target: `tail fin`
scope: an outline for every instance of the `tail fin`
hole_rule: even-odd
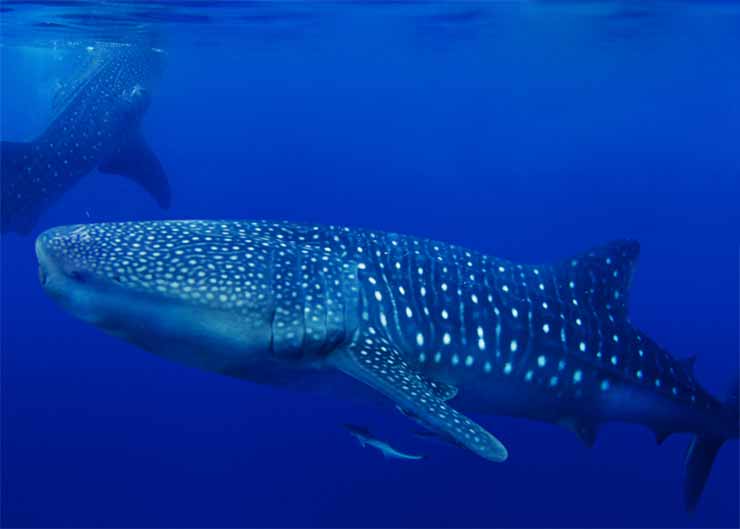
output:
[[[715,458],[724,440],[710,437],[697,436],[692,441],[687,451],[685,467],[684,490],[684,500],[687,511],[694,511],[705,485]]]
[[[169,183],[166,175],[159,160],[146,143],[138,130],[134,131],[108,158],[101,163],[98,169],[102,172],[107,173],[119,174],[129,178],[144,188],[157,202],[159,206],[166,209],[170,206],[171,194]]]
[[[23,234],[29,233],[42,209],[37,190],[27,175],[28,171],[31,166],[33,143],[2,141],[0,145],[0,193],[2,200],[0,207],[1,220],[0,229],[2,233],[13,231]]]
[[[43,159],[43,152],[39,154],[39,144],[32,142],[27,143],[2,141],[0,145],[0,175],[2,200],[0,207],[2,233],[12,231],[22,234],[27,234],[32,230],[41,214],[85,173],[93,168],[78,168],[56,172],[56,168],[51,166],[58,161]],[[144,188],[157,202],[163,208],[169,208],[171,197],[169,182],[160,162],[137,131],[133,131],[99,166],[101,172],[121,174],[130,178]]]
[[[705,436],[696,436],[692,441],[687,451],[685,466],[684,495],[685,506],[688,511],[693,511],[697,505],[710,473],[713,462],[721,446],[728,439]],[[725,402],[731,420],[733,420],[736,428],[740,422],[738,407],[738,381],[736,380]]]

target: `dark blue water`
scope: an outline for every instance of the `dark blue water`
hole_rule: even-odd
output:
[[[30,140],[48,124],[55,83],[73,70],[74,58],[98,40],[125,40],[153,33],[167,54],[167,65],[143,124],[144,134],[168,173],[173,191],[171,210],[163,211],[129,179],[93,172],[43,215],[31,237],[8,235],[2,239],[2,518],[3,526],[697,526],[738,526],[738,441],[723,446],[697,511],[686,515],[681,502],[682,463],[689,436],[675,435],[659,448],[648,430],[632,425],[605,424],[593,449],[586,449],[571,433],[551,425],[498,417],[477,417],[510,448],[510,460],[499,466],[443,444],[425,444],[411,435],[413,424],[393,410],[255,385],[180,366],[150,355],[72,318],[45,296],[38,283],[32,236],[53,225],[95,221],[176,218],[265,218],[362,226],[436,238],[522,262],[556,261],[614,238],[636,238],[643,248],[632,290],[631,319],[677,357],[698,354],[697,377],[711,392],[720,396],[738,372],[738,258],[740,239],[740,5],[732,3],[562,3],[540,2],[420,4],[384,3],[261,4],[204,2],[185,8],[170,4],[105,6],[82,3],[21,5],[2,3],[2,140]],[[346,422],[366,425],[400,448],[429,455],[424,463],[383,460],[377,452],[359,447],[340,426]]]

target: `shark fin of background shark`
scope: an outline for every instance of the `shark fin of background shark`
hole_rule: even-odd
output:
[[[625,318],[627,314],[629,289],[633,273],[640,249],[638,241],[628,240],[616,240],[577,256],[562,263],[556,268],[560,283],[570,285],[574,292],[575,299],[588,299],[590,304],[598,311],[605,310],[619,318]]]
[[[159,160],[146,143],[137,130],[131,136],[128,141],[121,144],[98,168],[100,172],[123,175],[129,178],[141,186],[155,199],[159,206],[165,209],[169,207],[171,194],[169,183]]]
[[[721,447],[726,439],[710,436],[698,435],[693,438],[686,454],[684,473],[684,499],[686,511],[693,511],[696,507],[708,479],[714,461]],[[736,377],[723,403],[725,407],[728,420],[732,421],[735,431],[733,437],[737,439],[737,433],[739,428],[738,393],[739,381]]]
[[[507,450],[501,442],[479,425],[449,406],[435,391],[429,382],[407,364],[399,353],[386,341],[375,336],[362,343],[354,344],[336,352],[331,358],[333,365],[341,371],[372,387],[389,398],[432,431],[450,437],[460,444],[483,458],[496,462],[505,461],[508,456]]]
[[[2,219],[1,232],[14,231],[21,234],[26,234],[30,232],[42,211],[44,198],[36,184],[28,177],[27,170],[32,161],[34,142],[21,142],[1,141],[0,146],[0,193],[2,200],[0,211]]]

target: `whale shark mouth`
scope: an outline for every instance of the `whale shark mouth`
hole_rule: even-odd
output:
[[[247,323],[242,315],[223,310],[218,307],[181,298],[182,291],[163,292],[152,285],[145,287],[136,283],[118,264],[119,245],[126,244],[125,236],[109,238],[101,225],[79,225],[53,228],[42,233],[36,241],[39,280],[45,292],[70,314],[106,332],[160,356],[197,368],[247,378],[254,366],[269,350],[271,329],[263,314],[257,313]]]

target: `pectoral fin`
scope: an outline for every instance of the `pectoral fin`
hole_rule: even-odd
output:
[[[98,168],[102,172],[122,175],[131,179],[144,188],[157,202],[160,207],[168,209],[170,202],[170,187],[165,173],[159,160],[146,143],[138,131],[134,131],[128,139],[117,147],[113,152]]]
[[[458,394],[458,389],[454,386],[440,382],[430,381],[429,383],[433,391],[440,399],[444,401],[448,401],[454,398]]]
[[[441,392],[405,362],[400,354],[386,341],[376,336],[361,343],[353,344],[333,354],[331,360],[337,369],[372,387],[391,399],[401,408],[412,414],[429,429],[442,435],[451,437],[456,442],[482,457],[495,462],[505,461],[508,456],[507,451],[501,442],[479,425],[449,406],[443,397],[449,397],[449,392]]]

